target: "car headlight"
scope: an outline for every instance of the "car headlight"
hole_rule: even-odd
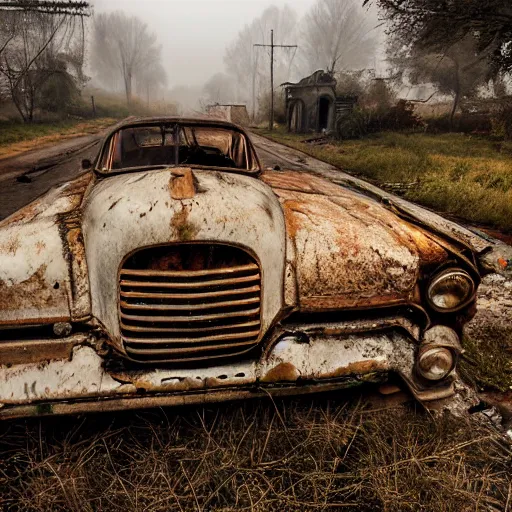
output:
[[[417,369],[421,376],[430,381],[436,381],[444,379],[455,367],[455,360],[452,353],[448,348],[442,347],[434,347],[424,350],[420,355],[417,364]]]
[[[475,291],[475,286],[474,282],[468,273],[460,269],[450,269],[442,272],[433,278],[428,287],[427,294],[428,301],[433,309],[440,312],[451,312],[459,310],[467,304],[473,296]]]

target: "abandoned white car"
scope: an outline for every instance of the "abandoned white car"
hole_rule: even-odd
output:
[[[509,271],[509,261],[501,245],[340,172],[326,178],[312,172],[263,170],[247,133],[230,123],[201,119],[152,118],[129,120],[113,129],[103,142],[98,157],[79,178],[59,186],[0,223],[0,414],[2,418],[150,407],[340,389],[359,382],[386,380],[391,373],[400,377],[420,402],[448,397],[453,394],[463,326],[474,314],[477,289],[482,275],[490,271]]]

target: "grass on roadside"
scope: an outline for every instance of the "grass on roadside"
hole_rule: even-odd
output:
[[[95,416],[84,418],[49,418],[0,425],[0,508],[7,510],[40,511],[80,510],[141,511],[207,510],[224,512],[238,510],[264,511],[349,510],[423,511],[504,510],[510,499],[510,448],[495,431],[473,418],[458,421],[447,417],[436,420],[424,413],[401,407],[371,411],[362,403],[356,404],[332,398],[277,401],[266,400],[217,406]]]
[[[462,378],[467,382],[475,386],[480,390],[495,390],[503,392],[509,391],[512,387],[512,332],[512,327],[493,324],[484,324],[473,328],[471,334],[467,334],[464,339],[465,353],[462,358],[459,369]]]
[[[257,130],[262,134],[356,175],[373,180],[379,184],[415,184],[407,189],[403,197],[439,211],[455,215],[472,222],[490,225],[505,231],[512,231],[512,144],[498,143],[479,137],[455,133],[436,135],[417,133],[382,133],[360,140],[334,141],[325,145],[317,146],[303,142],[307,136],[287,133],[283,129],[272,132]]]
[[[28,124],[20,122],[8,121],[0,122],[0,157],[5,157],[10,156],[47,144],[69,138],[96,133],[106,128],[116,121],[111,118],[99,118],[94,120],[82,121],[60,121]]]

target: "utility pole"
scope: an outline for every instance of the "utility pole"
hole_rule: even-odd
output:
[[[274,48],[297,48],[297,45],[274,45],[274,30],[271,30],[271,45],[259,44],[255,44],[254,47],[261,47],[270,48],[271,51],[270,56],[270,69],[271,91],[271,104],[270,109],[269,130],[272,132],[274,124]]]

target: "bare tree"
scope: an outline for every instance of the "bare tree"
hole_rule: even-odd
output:
[[[210,103],[232,103],[235,99],[235,94],[233,84],[233,78],[223,73],[217,73],[210,78],[204,86],[203,91],[206,97],[206,100]]]
[[[432,84],[440,94],[451,95],[453,100],[450,116],[450,129],[453,128],[454,117],[460,104],[463,99],[469,99],[477,95],[479,88],[488,84],[490,77],[489,60],[480,58],[478,50],[478,42],[471,34],[454,43],[443,51],[439,49],[405,44],[400,35],[396,35],[390,39],[389,54],[389,60],[394,66],[398,72],[396,76],[414,85]]]
[[[125,91],[127,102],[130,103],[132,98],[134,81],[140,80],[148,70],[157,69],[161,59],[161,48],[157,44],[156,35],[150,32],[147,24],[134,16],[128,17],[122,12],[98,14],[95,18],[92,51],[92,65],[100,80],[110,85],[115,85],[121,79]]]
[[[296,30],[298,25],[296,12],[288,6],[281,8],[272,5],[264,11],[261,16],[242,29],[226,51],[224,60],[227,72],[233,76],[236,90],[235,96],[237,101],[243,101],[249,104],[254,114],[257,109],[257,104],[267,91],[270,72],[270,65],[265,50],[254,48],[254,44],[270,44],[270,29],[274,30],[275,44],[284,44],[295,43]],[[278,84],[289,80],[295,56],[295,50],[283,51],[275,55],[275,77]]]
[[[0,73],[11,98],[25,122],[33,121],[35,109],[45,103],[47,107],[64,106],[75,94],[85,79],[83,75],[84,51],[85,44],[83,18],[65,13],[39,11],[35,9],[21,10],[14,9],[3,13],[0,29],[4,42],[0,60]],[[43,93],[45,87],[49,87],[49,80],[53,85]],[[53,90],[59,97],[50,97]],[[73,73],[67,69],[72,66]]]
[[[149,106],[151,98],[153,98],[157,96],[167,84],[167,75],[160,61],[160,57],[156,60],[155,60],[152,65],[144,70],[144,72],[137,76],[136,87],[138,95],[145,97],[148,105]]]
[[[371,63],[375,55],[377,43],[375,29],[377,23],[373,15],[361,7],[361,3],[357,0],[318,0],[305,16],[303,23],[303,35],[301,47],[301,54],[308,72],[312,72],[320,68],[332,73],[342,70],[361,69]]]

